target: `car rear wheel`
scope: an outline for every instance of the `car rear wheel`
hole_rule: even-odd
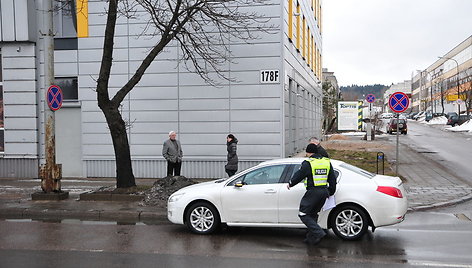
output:
[[[185,218],[187,227],[194,233],[201,234],[208,234],[212,233],[219,227],[220,223],[220,217],[218,212],[214,206],[209,203],[205,202],[199,202],[192,205],[188,210]]]
[[[336,209],[330,218],[330,225],[334,233],[339,237],[344,240],[357,240],[361,238],[368,230],[368,218],[365,212],[360,208],[356,206],[350,205],[348,206],[344,206]]]

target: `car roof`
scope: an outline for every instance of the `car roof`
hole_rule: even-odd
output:
[[[272,165],[277,164],[301,164],[303,161],[309,159],[306,157],[295,157],[291,158],[284,158],[276,159],[265,161],[259,164],[258,166]],[[330,159],[331,163],[336,166],[340,165],[340,164],[344,163],[343,161],[332,159]]]

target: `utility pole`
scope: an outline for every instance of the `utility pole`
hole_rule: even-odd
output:
[[[457,99],[458,111],[458,115],[460,115],[460,101],[459,103],[460,95],[459,78],[459,66],[458,61],[452,58],[443,56],[444,57],[439,56],[438,58],[440,58],[454,61],[456,65],[456,69],[457,77],[456,81],[457,87]]]
[[[55,130],[55,112],[50,109],[47,103],[47,99],[46,92],[49,87],[54,84],[54,39],[53,16],[53,0],[43,0],[42,6],[43,14],[43,28],[41,32],[43,37],[44,51],[44,85],[43,83],[45,101],[44,102],[44,125],[45,139],[44,143],[45,149],[45,164],[41,164],[39,171],[39,176],[41,179],[41,187],[43,192],[33,194],[31,199],[36,200],[53,199],[60,200],[68,198],[68,192],[62,192],[61,190],[62,166],[56,164]]]

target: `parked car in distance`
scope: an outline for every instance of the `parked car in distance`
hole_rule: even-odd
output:
[[[393,113],[382,113],[380,116],[381,119],[389,119],[393,118],[394,114],[393,116]]]
[[[181,189],[171,195],[168,200],[167,207],[168,218],[172,223],[186,225],[191,232],[198,234],[209,234],[215,232],[222,223],[228,226],[306,228],[298,216],[300,200],[306,191],[304,184],[300,183],[287,190],[287,183],[293,175],[300,167],[305,158],[286,158],[263,162],[256,166],[243,171],[231,177],[192,185]],[[331,228],[338,237],[345,240],[357,240],[367,233],[369,226],[376,227],[396,224],[402,222],[407,211],[408,203],[401,178],[374,174],[367,171],[338,160],[330,160],[337,178],[337,189],[335,195],[336,207],[319,212],[318,222],[323,229]]]
[[[447,125],[455,126],[460,125],[467,121],[471,119],[471,118],[470,114],[469,116],[464,114],[459,116],[455,115],[450,116],[447,122]]]
[[[431,111],[427,111],[425,115],[425,121],[428,122],[433,118],[433,113]]]
[[[397,131],[397,121],[399,122],[398,126],[400,134],[407,134],[407,123],[405,119],[401,119],[391,118],[386,127],[386,131],[388,134],[392,134],[392,133]]]
[[[426,113],[423,111],[418,113],[411,119],[417,120]]]
[[[449,113],[445,113],[447,114],[445,115],[447,119],[448,117],[448,120],[451,116],[455,116],[459,115],[455,112],[448,112]]]
[[[414,119],[412,118],[420,112],[412,112],[408,114],[407,118],[410,119]]]

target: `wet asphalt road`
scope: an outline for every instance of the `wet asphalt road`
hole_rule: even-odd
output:
[[[74,220],[66,220],[60,223],[18,220],[0,220],[0,267],[226,267],[376,267],[416,267],[420,266],[472,268],[472,201],[455,207],[426,212],[416,212],[408,214],[404,222],[395,226],[380,228],[364,237],[361,241],[350,242],[342,241],[332,233],[316,247],[303,245],[304,230],[285,229],[242,228],[225,230],[216,235],[202,236],[189,233],[186,228],[165,222],[155,225],[120,225],[108,222],[82,222]]]
[[[449,132],[444,130],[445,126],[441,125],[429,126],[408,119],[408,135],[401,135],[400,142],[430,157],[439,162],[459,177],[465,180],[472,185],[472,167],[471,163],[472,155],[472,134],[470,133]],[[390,138],[395,139],[394,134]]]

